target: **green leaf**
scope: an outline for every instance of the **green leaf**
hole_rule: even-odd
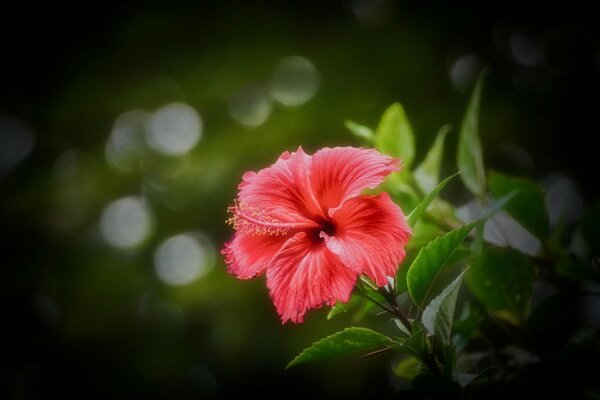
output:
[[[412,228],[426,210],[430,204],[439,194],[447,184],[447,183],[460,173],[458,172],[448,177],[441,182],[430,192],[427,195],[415,208],[409,215],[407,218],[408,223]]]
[[[428,244],[443,233],[438,227],[432,224],[426,224],[421,221],[413,228],[414,235],[411,239],[411,241],[407,247],[407,255],[398,268],[398,272],[396,275],[396,292],[398,295],[406,291],[407,291],[407,274],[410,266],[417,256],[417,251]],[[464,244],[457,248],[447,262],[449,266],[463,261],[472,255],[472,250]],[[420,235],[417,243],[413,243],[413,239],[418,235]],[[423,227],[427,232],[419,232]]]
[[[374,135],[373,131],[369,128],[347,119],[344,123],[345,127],[351,131],[354,135],[371,143],[374,141]]]
[[[438,296],[433,299],[425,309],[422,316],[422,322],[428,333],[434,336],[437,342],[440,343],[446,347],[450,342],[451,333],[454,316],[456,302],[462,280],[464,274],[464,270],[460,275],[447,286]]]
[[[437,276],[451,258],[454,252],[471,231],[478,221],[461,227],[435,239],[420,251],[417,257],[410,267],[407,274],[407,284],[409,293],[414,302],[422,308],[426,300]]]
[[[377,347],[389,346],[397,343],[392,339],[382,334],[366,328],[356,327],[350,327],[320,340],[304,350],[293,360],[287,365],[286,369],[294,365],[300,364],[305,362],[324,359],[328,359],[358,351],[371,349]]]
[[[478,131],[480,107],[480,101],[483,84],[486,75],[484,71],[480,76],[474,90],[461,125],[459,138],[457,160],[459,170],[463,172],[461,177],[466,187],[479,198],[483,198],[486,193],[486,187],[483,157]]]
[[[448,124],[441,127],[432,146],[423,161],[415,170],[413,174],[416,182],[423,193],[429,193],[439,184],[439,177],[443,154],[444,144],[445,138],[447,134],[451,129],[451,125]]]
[[[465,276],[465,281],[470,290],[489,312],[514,324],[518,324],[524,322],[528,314],[535,276],[535,271],[528,257],[512,249],[488,249],[479,257],[474,260],[471,267]]]
[[[492,193],[496,198],[504,196],[514,191],[517,192],[505,207],[506,211],[525,228],[538,238],[544,240],[549,235],[549,224],[548,214],[546,209],[544,193],[539,185],[532,181],[522,178],[509,177],[499,173],[491,173],[489,176],[489,186]]]
[[[412,128],[400,103],[394,103],[387,109],[382,117],[375,136],[375,145],[377,149],[383,153],[391,156],[400,158],[403,162],[406,169],[410,168],[414,158],[415,150],[415,140]]]
[[[455,375],[456,366],[457,360],[457,352],[456,348],[452,342],[448,341],[444,346],[441,351],[438,350],[438,354],[439,360],[443,367],[443,374],[445,378],[449,380],[453,380]],[[452,316],[451,319],[451,323],[450,328],[452,328]]]
[[[344,303],[339,302],[334,305],[328,314],[327,317],[328,320],[332,319],[335,316],[360,307],[362,305],[367,301],[360,293],[353,293],[351,297],[348,302]]]
[[[422,359],[424,355],[428,354],[430,349],[424,329],[422,327],[419,329],[409,337],[402,342],[399,346],[394,346],[394,349],[401,353],[413,356],[419,359]]]

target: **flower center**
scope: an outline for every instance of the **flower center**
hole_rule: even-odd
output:
[[[321,224],[321,231],[325,233],[329,236],[334,236],[336,232],[336,226],[334,222],[330,220],[327,220]]]

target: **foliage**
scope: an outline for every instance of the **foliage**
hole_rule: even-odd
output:
[[[294,365],[309,361],[334,357],[358,351],[370,349],[375,347],[390,346],[394,343],[394,340],[382,334],[366,328],[355,327],[351,327],[327,337],[315,343],[310,347],[306,349],[288,364],[288,368]]]
[[[459,171],[440,181],[445,140],[450,130],[449,124],[442,127],[423,161],[412,171],[416,153],[414,132],[402,106],[397,102],[386,110],[376,131],[347,120],[346,126],[358,137],[374,145],[379,151],[404,160],[404,170],[388,179],[386,188],[401,207],[408,212],[407,220],[415,233],[408,246],[409,255],[401,265],[394,283],[380,289],[365,277],[348,303],[335,305],[329,314],[328,320],[344,313],[355,313],[354,323],[366,313],[375,310],[388,313],[398,330],[395,335],[386,335],[364,328],[348,328],[317,342],[300,354],[290,365],[311,361],[362,350],[391,350],[400,356],[392,369],[397,377],[410,382],[411,398],[449,398],[485,392],[486,388],[510,383],[516,375],[510,372],[511,368],[525,368],[540,361],[535,335],[540,335],[560,310],[562,295],[558,289],[573,281],[581,283],[598,279],[598,269],[593,263],[597,256],[598,220],[598,206],[587,212],[574,234],[588,245],[585,254],[576,256],[568,248],[573,239],[567,238],[562,225],[550,226],[543,188],[534,181],[497,172],[486,174],[479,134],[479,115],[485,72],[475,86],[460,128],[456,161]],[[500,247],[487,240],[486,229],[498,229],[496,214],[501,211],[541,242],[537,255],[525,254],[514,248]],[[482,210],[479,219],[463,220],[456,217],[458,208],[438,196],[457,174]],[[545,285],[554,287],[554,292],[539,301],[533,302],[535,287]],[[491,339],[486,332],[489,325],[501,327]],[[461,290],[463,280],[468,290]]]

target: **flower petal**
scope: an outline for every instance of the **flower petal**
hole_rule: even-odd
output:
[[[289,320],[295,323],[302,322],[305,314],[309,309],[317,308],[324,304],[333,305],[338,301],[347,302],[354,286],[357,274],[345,267],[337,256],[328,250],[322,241],[317,237],[313,237],[305,232],[300,232],[286,242],[282,249],[273,259],[267,273],[267,285],[270,290],[270,295],[284,324]]]
[[[335,148],[325,148],[318,151],[312,156],[311,176],[314,192],[325,210],[338,207],[343,201],[356,196],[366,189],[372,189],[378,186],[391,172],[399,170],[400,160],[385,156],[375,150],[349,147],[337,147]]]
[[[360,196],[347,201],[339,208],[335,210],[333,217],[336,227],[335,236],[324,236],[327,246],[333,253],[337,254],[345,265],[352,269],[359,269],[378,285],[383,286],[388,283],[387,277],[395,275],[399,264],[405,256],[405,246],[412,233],[400,208],[392,201],[387,193],[382,193],[376,196]]]
[[[285,242],[290,237],[271,235],[266,235],[256,236],[243,232],[237,232],[231,241],[225,244],[225,247],[221,251],[225,258],[229,273],[241,279],[249,279],[263,272],[269,264],[274,255],[281,249]]]
[[[261,213],[267,214],[282,223],[291,222],[304,223],[310,220],[322,220],[323,212],[311,188],[310,173],[311,157],[300,148],[296,152],[292,153],[285,152],[274,164],[257,172],[248,172],[243,175],[243,181],[239,186],[240,191],[238,197],[239,201],[248,205],[253,209],[260,210]]]

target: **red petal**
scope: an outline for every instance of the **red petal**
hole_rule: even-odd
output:
[[[242,232],[237,232],[231,241],[225,244],[225,248],[221,252],[225,257],[225,261],[228,267],[228,272],[241,279],[249,279],[263,272],[269,264],[274,255],[278,252],[289,237],[270,235],[255,236]]]
[[[333,216],[336,227],[335,236],[324,236],[328,248],[334,253],[350,268],[360,270],[380,286],[384,286],[388,281],[387,277],[395,275],[399,264],[405,256],[405,251],[404,247],[412,233],[400,208],[392,201],[386,192],[376,196],[360,196],[347,201],[339,208],[334,211]]]
[[[302,322],[305,314],[309,309],[317,308],[324,304],[333,305],[336,301],[347,302],[355,283],[356,273],[345,267],[337,256],[330,252],[324,244],[317,238],[312,237],[301,231],[286,242],[282,249],[273,259],[267,273],[267,285],[270,290],[270,295],[284,324],[289,320],[295,323]]]
[[[285,152],[272,166],[262,169],[258,173],[248,172],[244,174],[243,181],[239,186],[240,191],[238,197],[240,202],[246,203],[251,207],[274,217],[280,222],[306,223],[311,219],[322,219],[323,214],[318,202],[312,190],[310,180],[310,173],[311,157],[305,154],[300,147],[297,152],[291,153]]]
[[[374,150],[349,147],[338,147],[334,148],[325,148],[318,151],[312,156],[311,177],[314,191],[324,210],[338,207],[343,201],[358,195],[364,190],[374,188],[383,182],[384,178],[392,172],[399,170],[400,160],[385,156]]]

